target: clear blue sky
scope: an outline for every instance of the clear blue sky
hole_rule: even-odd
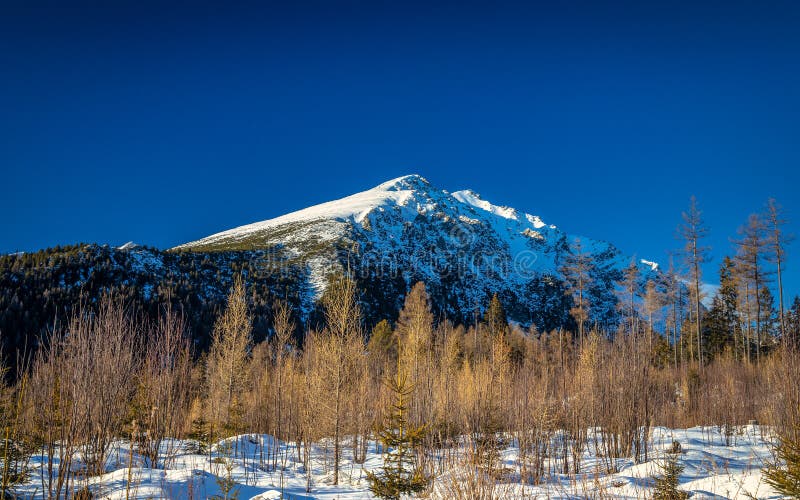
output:
[[[800,173],[800,2],[557,2],[527,3],[287,2],[248,7],[190,2],[179,8],[144,2],[102,2],[33,8],[17,1],[0,4],[0,153],[1,183],[0,253],[83,241],[120,244],[130,240],[163,248],[361,190],[412,171],[447,189],[473,188],[490,200],[534,213],[570,232],[610,240],[626,252],[665,262],[665,251],[678,245],[673,236],[689,197],[695,193],[706,213],[715,259],[706,271],[713,276],[738,227],[772,195],[788,209],[794,232],[800,232],[800,202],[795,195]],[[788,287],[800,294],[800,242],[790,249]]]

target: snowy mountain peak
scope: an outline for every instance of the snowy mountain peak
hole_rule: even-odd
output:
[[[557,246],[568,246],[566,236],[553,225],[547,225],[537,216],[518,211],[511,207],[494,204],[482,198],[475,190],[467,189],[450,193],[432,186],[428,180],[417,174],[410,174],[387,181],[367,190],[336,200],[313,206],[278,217],[227,230],[175,248],[185,250],[259,249],[278,245],[291,248],[305,247],[309,241],[328,242],[368,238],[389,241],[372,241],[371,246],[381,248],[396,243],[398,238],[413,225],[421,223],[421,216],[429,222],[423,229],[431,239],[451,234],[486,232],[486,236],[496,240],[504,252],[520,252],[529,250],[531,243],[536,246],[537,269],[555,271],[558,266]],[[609,244],[597,242],[596,248],[605,249]]]
[[[175,248],[198,252],[275,249],[282,257],[307,269],[308,288],[317,296],[324,290],[330,273],[343,268],[344,262],[384,296],[399,300],[407,291],[398,284],[424,281],[431,292],[441,298],[444,307],[459,312],[474,311],[475,304],[483,303],[487,293],[502,293],[517,319],[524,320],[546,300],[555,305],[564,299],[565,291],[553,284],[563,279],[562,266],[575,238],[538,217],[510,207],[491,203],[472,190],[449,192],[433,186],[422,176],[414,174],[393,179],[361,192],[274,218],[221,232]],[[613,297],[616,280],[629,261],[610,243],[581,237],[584,249],[596,257],[597,276],[593,277],[594,319],[603,322],[616,315]],[[532,318],[540,326],[550,326],[549,319]],[[351,260],[353,248],[357,248],[357,258]]]
[[[410,174],[393,179],[380,184],[373,190],[392,191],[415,190],[425,190],[430,188],[430,183],[425,178],[418,174]]]

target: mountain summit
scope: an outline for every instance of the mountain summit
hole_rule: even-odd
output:
[[[434,187],[422,176],[414,174],[390,180],[368,190],[271,219],[231,229],[176,247],[177,251],[210,252],[249,250],[275,250],[290,263],[307,267],[311,292],[316,296],[323,292],[330,274],[348,268],[355,276],[373,307],[381,311],[397,310],[410,284],[424,280],[432,297],[448,316],[468,317],[486,303],[488,295],[498,293],[514,319],[546,328],[563,323],[569,308],[560,268],[576,239],[538,217],[507,206],[495,205],[471,190],[450,192]],[[630,261],[609,243],[580,237],[582,248],[593,256],[594,264],[591,290],[593,320],[603,323],[610,322],[615,313],[614,284]],[[641,265],[644,272],[654,272],[651,265]]]

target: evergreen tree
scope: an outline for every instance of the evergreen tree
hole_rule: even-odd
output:
[[[685,468],[679,462],[678,453],[667,453],[663,463],[658,465],[661,470],[661,474],[655,478],[654,485],[653,500],[683,500],[689,497],[688,493],[679,489],[680,476]]]
[[[785,329],[787,338],[787,346],[792,349],[796,349],[800,340],[800,297],[795,296],[791,306],[787,312],[785,321],[786,321]]]
[[[720,279],[720,287],[707,314],[703,316],[701,324],[702,342],[704,346],[703,356],[709,361],[728,348],[738,349],[736,333],[737,327],[737,305],[738,295],[734,269],[734,263],[732,259],[726,256],[721,264],[719,273]]]
[[[380,474],[369,471],[366,473],[370,491],[378,497],[388,499],[399,499],[402,495],[420,493],[427,487],[429,479],[422,471],[417,462],[414,449],[422,443],[426,430],[424,426],[413,426],[409,424],[407,416],[407,398],[413,391],[413,387],[409,386],[406,376],[402,369],[398,368],[397,376],[387,384],[396,398],[391,407],[391,412],[382,429],[379,430],[378,437],[384,449],[384,463]]]
[[[389,360],[397,361],[397,344],[396,337],[391,326],[388,321],[384,319],[379,322],[373,327],[367,347],[369,352]]]
[[[767,464],[763,471],[766,482],[774,488],[780,493],[790,498],[800,498],[800,439],[796,436],[800,435],[796,430],[792,433],[784,433],[779,437],[780,441],[775,450],[775,459]]]
[[[533,307],[530,312],[531,319],[538,332],[551,331],[562,327],[570,321],[569,311],[573,300],[566,294],[563,282],[551,274],[546,274],[530,280],[525,286],[525,293],[532,298]]]
[[[490,301],[489,305],[484,315],[484,322],[491,337],[495,337],[504,334],[508,326],[507,316],[504,308],[497,294],[495,293]]]
[[[759,308],[761,316],[759,321],[762,331],[761,341],[764,348],[774,344],[773,343],[779,330],[779,317],[774,304],[774,297],[769,287],[765,286],[760,289],[758,296]]]
[[[705,360],[710,361],[724,350],[728,346],[732,344],[733,339],[731,326],[728,322],[725,315],[725,306],[722,299],[716,295],[713,300],[712,305],[707,314],[703,316],[702,322],[701,335],[703,336],[704,354]]]

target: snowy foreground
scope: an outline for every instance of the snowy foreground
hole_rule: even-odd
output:
[[[131,450],[126,442],[116,442],[107,474],[80,483],[89,486],[95,498],[142,498],[199,499],[221,494],[219,478],[229,478],[236,482],[234,490],[240,499],[276,499],[281,497],[291,499],[349,499],[372,498],[363,471],[379,469],[382,462],[380,454],[371,442],[364,465],[353,463],[350,449],[344,448],[339,486],[332,486],[331,462],[321,444],[313,449],[312,457],[311,492],[306,492],[308,478],[294,443],[275,443],[270,436],[244,435],[220,443],[204,454],[196,454],[196,443],[175,441],[165,443],[166,469],[143,468],[143,459]],[[553,475],[537,486],[519,484],[518,475],[509,474],[508,482],[497,482],[493,495],[498,498],[649,498],[651,477],[659,471],[657,464],[674,440],[680,442],[683,451],[679,460],[685,467],[680,486],[695,498],[780,498],[763,480],[760,470],[771,449],[766,427],[748,426],[736,429],[727,447],[718,427],[709,427],[673,430],[658,427],[652,431],[652,456],[650,462],[637,464],[629,459],[616,460],[619,473],[607,475],[598,473],[602,462],[589,451],[585,454],[581,473],[578,477]],[[465,474],[463,470],[455,469],[435,478],[432,498],[449,498],[453,496],[453,485]],[[30,483],[18,492],[28,498],[41,498],[42,469],[34,456]],[[517,471],[517,450],[511,446],[502,453],[504,466]]]

